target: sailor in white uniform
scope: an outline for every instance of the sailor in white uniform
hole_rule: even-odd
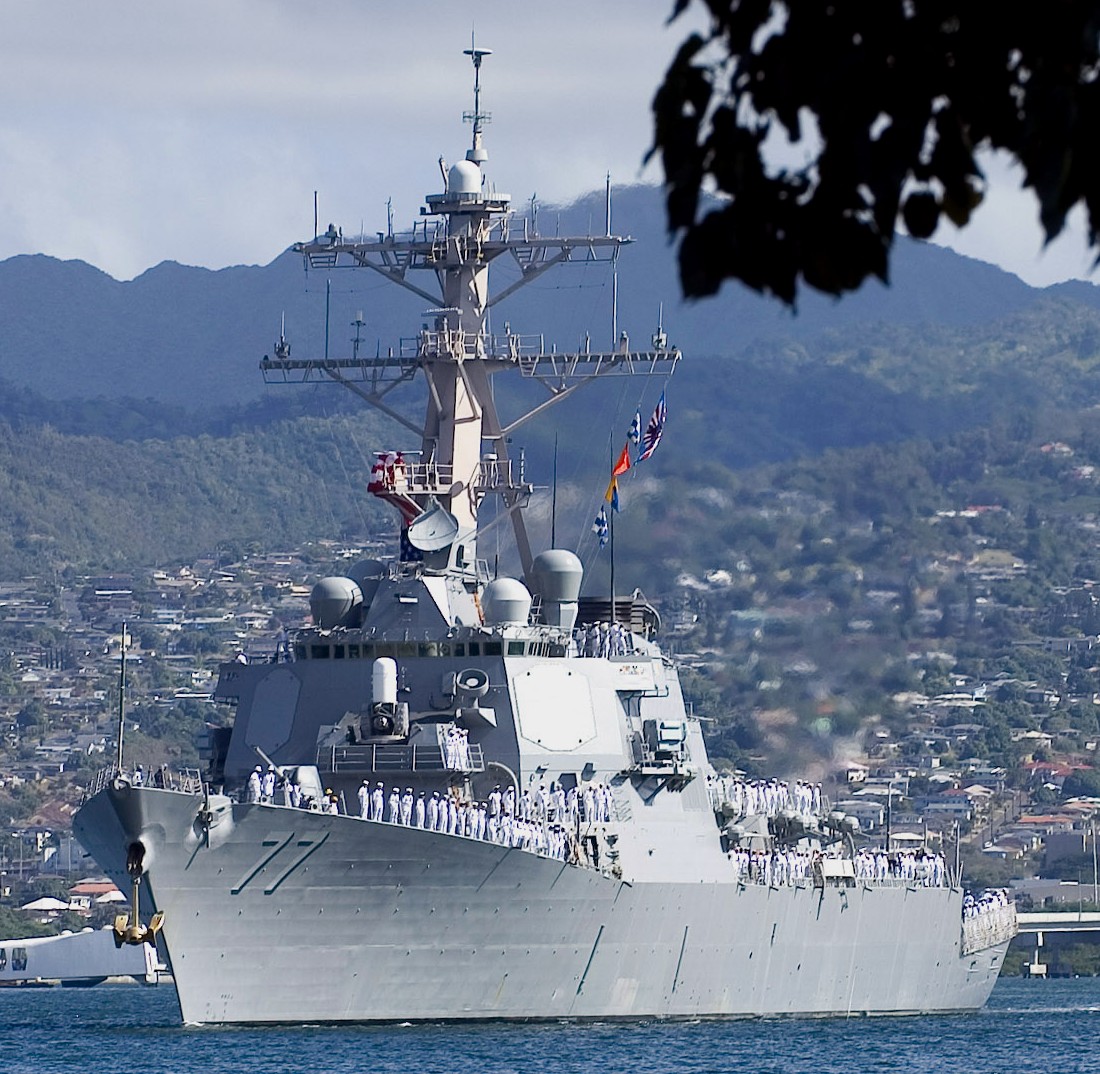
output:
[[[261,777],[262,769],[258,764],[248,778],[247,789],[248,802],[253,803],[258,803],[261,798]]]
[[[426,809],[425,792],[421,791],[414,805],[414,809],[415,827],[422,829],[425,827],[426,815]]]
[[[399,791],[395,786],[390,792],[387,805],[388,804],[387,821],[392,824],[400,824],[401,796]]]
[[[360,816],[364,819],[368,819],[370,814],[370,805],[371,793],[368,780],[364,779],[358,791],[358,798],[360,806]]]
[[[405,826],[411,826],[412,822],[412,815],[414,802],[414,798],[412,788],[407,787],[401,798],[401,819],[400,823]]]
[[[370,804],[370,819],[374,821],[382,821],[384,809],[384,784],[379,780],[371,793]]]

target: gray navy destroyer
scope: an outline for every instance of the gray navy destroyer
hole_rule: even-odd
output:
[[[297,247],[312,267],[367,269],[421,297],[430,308],[423,331],[386,357],[294,360],[283,340],[261,364],[266,381],[341,383],[417,434],[416,451],[380,451],[368,486],[401,514],[401,555],[393,562],[365,560],[313,587],[310,626],[285,639],[273,657],[223,664],[215,696],[235,707],[232,727],[211,734],[206,772],[143,785],[119,766],[103,774],[73,822],[81,842],[135,901],[116,926],[119,943],[156,939],[169,962],[187,1023],[323,1022],[384,1020],[673,1018],[921,1013],[975,1010],[986,1002],[1015,929],[1014,910],[1001,899],[970,900],[938,853],[875,847],[809,783],[796,780],[749,781],[713,771],[698,721],[683,699],[675,665],[657,646],[658,615],[641,595],[582,597],[583,566],[572,550],[532,550],[522,511],[533,493],[520,459],[509,458],[509,437],[520,424],[596,376],[668,375],[681,357],[659,330],[647,351],[632,350],[625,336],[607,351],[558,352],[537,338],[490,331],[488,312],[517,289],[562,262],[614,262],[626,238],[540,236],[486,180],[480,92],[483,49],[474,48],[473,145],[449,170],[411,232],[351,241],[334,227]],[[515,533],[520,578],[494,577],[477,551],[494,500],[492,518]],[[548,393],[532,411],[507,421],[498,412],[491,382],[501,372],[529,378]],[[386,397],[422,374],[428,394],[424,425],[412,424]],[[491,294],[488,269],[498,257],[512,260],[511,283]]]

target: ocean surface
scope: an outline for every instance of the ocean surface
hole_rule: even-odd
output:
[[[100,986],[90,989],[0,989],[0,1071],[4,1074],[276,1074],[465,1074],[698,1074],[793,1072],[811,1074],[866,1074],[877,1071],[947,1074],[1067,1074],[1100,1072],[1100,979],[999,982],[986,1009],[978,1014],[945,1017],[666,1023],[564,1023],[529,1025],[394,1025],[345,1027],[205,1028],[180,1026],[172,987]],[[272,973],[292,972],[272,964]]]

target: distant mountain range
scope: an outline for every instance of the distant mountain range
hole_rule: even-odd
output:
[[[422,321],[423,301],[366,271],[304,272],[300,258],[288,251],[267,266],[240,266],[214,271],[165,262],[123,283],[82,262],[62,262],[40,255],[14,257],[0,263],[0,379],[50,400],[133,397],[196,411],[255,402],[265,391],[255,365],[276,339],[283,316],[295,355],[321,355],[324,346],[326,280],[331,280],[330,353],[349,354],[353,320],[361,310],[367,323],[362,335],[366,349],[386,348],[415,333]],[[792,342],[811,347],[823,334],[875,323],[898,325],[979,326],[1022,311],[1053,294],[1093,309],[1100,308],[1100,289],[1082,282],[1039,291],[997,268],[931,245],[899,240],[894,258],[892,287],[872,284],[841,302],[807,293],[796,314],[735,284],[713,300],[687,305],[679,299],[674,250],[666,240],[660,190],[639,186],[619,191],[614,202],[614,229],[637,240],[619,259],[619,322],[639,343],[652,334],[662,302],[668,336],[689,358],[738,356],[754,346]],[[571,265],[552,272],[503,303],[495,314],[521,332],[540,332],[561,348],[575,348],[588,330],[598,346],[611,334],[611,280],[606,267]],[[593,195],[569,207],[540,210],[537,227],[543,232],[603,233],[603,196]],[[493,268],[499,280],[509,270]]]
[[[0,575],[95,562],[98,567],[186,556],[219,540],[282,542],[366,532],[383,517],[364,489],[372,450],[418,446],[389,419],[367,414],[351,394],[329,386],[265,387],[257,366],[285,323],[295,358],[324,353],[326,287],[330,288],[330,354],[349,355],[355,317],[363,311],[363,349],[384,351],[420,329],[424,302],[367,271],[307,274],[289,251],[267,266],[209,270],[164,263],[125,283],[82,263],[21,255],[0,264]],[[796,315],[733,284],[715,299],[693,304],[679,302],[673,250],[665,240],[659,191],[639,186],[616,195],[614,229],[637,240],[620,258],[618,322],[639,349],[647,347],[663,302],[665,330],[686,356],[670,383],[609,377],[517,431],[511,454],[526,453],[530,477],[547,485],[557,443],[560,475],[585,528],[636,408],[645,421],[662,389],[668,390],[666,439],[645,474],[675,480],[687,463],[733,468],[906,438],[934,439],[1017,414],[1082,409],[1100,403],[1100,290],[1083,282],[1036,290],[1006,272],[935,246],[900,240],[894,258],[892,288],[873,285],[841,301],[806,295]],[[573,350],[590,331],[595,348],[611,343],[609,268],[576,264],[546,274],[494,310],[494,328],[545,334],[546,345]],[[541,232],[603,232],[603,197],[594,195],[570,207],[538,213]],[[500,378],[497,398],[505,419],[544,390],[536,383]],[[398,389],[390,399],[418,415],[424,402],[421,386]],[[493,268],[498,288],[515,268]]]

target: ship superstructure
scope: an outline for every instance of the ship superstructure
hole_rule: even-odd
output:
[[[319,580],[310,599],[313,622],[264,662],[223,665],[216,696],[236,706],[233,727],[211,741],[210,768],[198,786],[137,787],[120,771],[81,809],[74,824],[85,845],[118,881],[137,885],[143,914],[156,912],[186,1021],[213,1022],[893,1013],[977,1008],[991,990],[1012,931],[1011,909],[997,903],[963,929],[962,896],[939,854],[859,850],[858,829],[802,781],[747,782],[715,774],[673,666],[655,642],[660,619],[642,596],[583,598],[581,560],[566,548],[533,551],[522,516],[533,489],[507,438],[522,424],[594,377],[670,373],[681,357],[659,329],[646,351],[633,350],[624,334],[611,349],[559,353],[535,337],[489,331],[489,312],[517,289],[562,262],[613,261],[628,240],[618,236],[542,237],[487,180],[480,73],[487,50],[474,47],[473,142],[410,233],[347,241],[335,226],[298,247],[309,266],[373,271],[423,298],[429,325],[386,357],[294,359],[284,339],[261,365],[268,382],[340,382],[417,434],[418,449],[378,451],[368,487],[400,512],[399,561],[362,560],[342,576]],[[522,577],[492,577],[476,547],[491,495],[513,527]],[[491,379],[502,372],[532,378],[546,389],[545,402],[507,422],[497,411]],[[422,375],[428,393],[425,420],[417,426],[392,404],[390,392]],[[276,980],[254,956],[256,943],[271,945],[294,972]],[[506,256],[514,280],[493,294],[489,266]]]

